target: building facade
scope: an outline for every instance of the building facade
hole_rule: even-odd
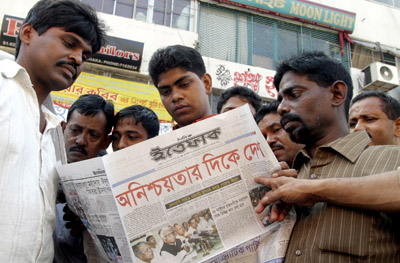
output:
[[[148,74],[148,63],[154,51],[167,45],[179,44],[197,48],[203,56],[207,69],[213,79],[213,93],[210,97],[210,102],[214,112],[219,94],[225,89],[234,85],[243,85],[255,91],[266,101],[274,100],[278,96],[272,84],[277,64],[282,60],[303,52],[316,50],[321,51],[339,60],[351,70],[356,93],[366,89],[378,89],[387,91],[396,97],[400,97],[398,90],[399,82],[400,54],[400,0],[384,0],[380,1],[364,0],[321,0],[317,1],[295,0],[205,0],[198,1],[187,0],[81,0],[95,8],[108,27],[109,39],[98,55],[85,65],[84,72],[74,86],[65,91],[52,94],[62,116],[79,95],[87,93],[97,93],[114,102],[117,110],[133,104],[139,104],[152,108],[164,123],[164,130],[170,130],[171,118],[164,109]],[[37,0],[15,0],[0,8],[2,28],[0,40],[0,49],[13,53],[13,42],[24,17]]]

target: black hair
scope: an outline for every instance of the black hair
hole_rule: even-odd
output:
[[[257,124],[263,119],[265,115],[274,113],[278,114],[277,109],[278,111],[279,103],[280,105],[279,101],[274,101],[270,102],[261,106],[259,110],[256,112],[255,119]]]
[[[76,0],[40,0],[30,10],[23,23],[24,24],[31,24],[33,28],[37,31],[38,35],[45,33],[50,27],[57,27],[61,28],[67,32],[71,32],[77,34],[85,40],[88,41],[92,48],[92,54],[96,53],[104,43],[105,33],[105,26],[98,18],[95,10],[88,5]],[[16,41],[15,57],[17,58],[19,53],[21,43],[19,34]]]
[[[147,131],[147,139],[153,138],[159,134],[159,120],[156,114],[150,109],[146,107],[139,105],[132,105],[121,110],[117,113],[114,119],[114,126],[115,128],[119,120],[126,118],[134,118],[136,121],[135,125],[142,123],[143,128]]]
[[[352,105],[358,101],[360,101],[367,98],[375,97],[379,99],[382,103],[382,111],[387,115],[390,120],[395,120],[400,117],[400,102],[391,96],[384,93],[380,91],[366,91],[359,94],[352,99],[351,104]]]
[[[153,54],[150,60],[148,70],[153,82],[156,87],[158,86],[158,79],[161,74],[171,69],[177,68],[181,68],[194,73],[200,78],[206,73],[205,65],[201,55],[196,49],[185,46],[179,45],[174,45],[159,49]]]
[[[347,120],[351,100],[353,93],[353,86],[351,77],[349,72],[340,61],[328,56],[322,52],[315,52],[305,53],[282,62],[278,66],[276,74],[274,78],[274,85],[279,92],[279,86],[284,74],[290,71],[302,75],[306,75],[308,79],[317,83],[321,87],[329,87],[337,81],[343,81],[347,86],[347,95],[345,105],[345,112]]]
[[[107,123],[106,124],[105,136],[110,133],[114,120],[114,105],[110,102],[106,101],[103,97],[95,94],[84,94],[79,97],[72,105],[69,110],[67,116],[67,122],[68,122],[72,114],[75,110],[80,114],[88,116],[94,116],[102,112],[105,114]]]
[[[148,242],[151,237],[155,238],[154,237],[153,235],[150,235],[146,237],[146,242]]]
[[[252,90],[246,87],[242,86],[234,86],[227,89],[223,92],[221,94],[218,100],[217,107],[217,113],[220,113],[222,108],[227,101],[232,97],[239,97],[248,101],[254,108],[256,112],[257,112],[262,105],[262,100],[260,96]]]

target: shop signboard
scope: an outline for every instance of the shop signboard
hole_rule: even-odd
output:
[[[354,30],[356,14],[348,11],[335,8],[305,0],[214,0],[214,1],[226,3],[245,8],[286,18],[332,29],[346,33],[352,33]]]
[[[105,43],[95,55],[87,61],[99,64],[131,70],[135,71],[139,71],[142,59],[144,44],[140,42],[118,38],[117,37],[107,36]],[[0,41],[0,45],[15,48],[16,42],[20,27],[21,27],[24,19],[22,18],[6,15],[4,15],[1,30]]]
[[[58,115],[64,116],[74,101],[84,94],[97,94],[112,102],[115,108],[115,112],[132,105],[141,105],[152,109],[161,121],[171,122],[173,120],[162,104],[159,94],[156,88],[152,85],[106,77],[96,75],[83,72],[78,78],[72,86],[64,90],[51,93],[54,104],[57,106]]]
[[[262,68],[245,65],[216,59],[207,57],[203,57],[206,65],[207,71],[211,76],[213,81],[213,88],[225,90],[226,89],[233,86],[244,86],[254,91],[264,99],[269,100],[276,100],[278,95],[274,85],[273,84],[275,71]]]

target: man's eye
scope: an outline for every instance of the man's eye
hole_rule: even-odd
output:
[[[365,119],[367,123],[370,123],[376,121],[376,118],[367,118]]]
[[[81,130],[76,128],[72,128],[70,129],[71,133],[76,134],[78,134],[80,131]]]
[[[91,138],[93,139],[97,139],[101,136],[99,134],[95,133],[90,133]]]
[[[160,95],[165,96],[169,94],[170,92],[170,90],[168,89],[163,89],[159,90]]]
[[[290,97],[294,99],[298,98],[300,96],[300,92],[297,92],[295,91],[290,93]]]
[[[186,81],[188,82],[184,82],[180,84],[180,87],[184,88],[189,86],[190,85],[190,81]]]
[[[354,128],[356,125],[356,123],[352,122],[350,123],[349,124],[349,128]]]
[[[64,45],[69,48],[72,48],[74,46],[73,43],[67,40],[64,40]]]
[[[276,127],[273,131],[275,133],[279,132],[281,129],[280,127]]]

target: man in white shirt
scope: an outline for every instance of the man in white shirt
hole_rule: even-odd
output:
[[[50,91],[62,90],[72,85],[82,70],[84,61],[100,49],[104,36],[103,26],[99,23],[96,13],[86,5],[73,0],[41,0],[29,12],[20,30],[16,47],[16,62],[6,59],[0,61],[0,130],[2,134],[0,138],[0,216],[0,231],[2,235],[0,242],[0,262],[52,262],[54,256],[52,237],[55,221],[55,199],[58,179],[54,167],[56,160],[56,152],[63,140],[56,131],[61,119],[44,106],[49,100]],[[58,157],[65,156],[65,152]]]
[[[189,251],[189,247],[183,245],[182,241],[181,240],[176,238],[176,234],[172,227],[165,227],[160,230],[160,236],[164,243],[160,251],[161,259],[165,262],[183,262]]]
[[[214,221],[211,218],[209,213],[207,213],[203,216],[205,217],[200,217],[200,223],[198,225],[198,229],[202,231],[216,232],[216,229]]]

